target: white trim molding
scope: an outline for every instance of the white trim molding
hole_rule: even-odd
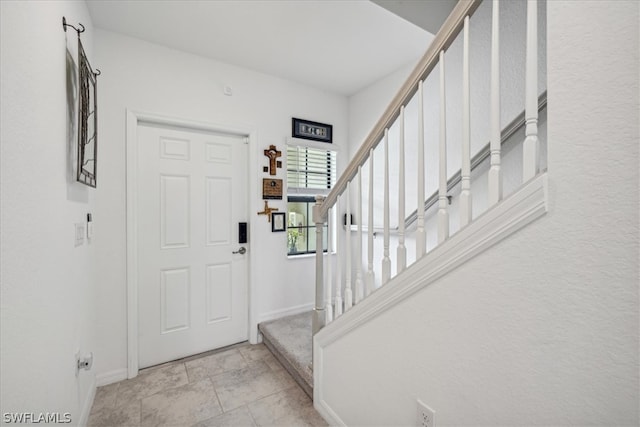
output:
[[[262,313],[259,317],[259,323],[277,319],[284,317],[298,314],[310,311],[314,308],[314,303],[308,303],[283,309]]]
[[[96,391],[96,380],[95,375],[91,381],[89,388],[88,393],[81,410],[80,417],[79,421],[77,425],[80,426],[84,426],[88,425],[89,418],[92,407],[95,399]]]
[[[96,386],[100,387],[118,382],[124,380],[128,378],[128,369],[122,368],[96,375]]]
[[[256,151],[258,136],[255,130],[211,123],[195,121],[126,109],[126,116],[126,226],[127,260],[126,274],[127,288],[127,367],[126,378],[132,378],[138,375],[138,284],[137,273],[138,269],[137,248],[137,172],[138,168],[137,147],[137,130],[140,122],[182,127],[190,129],[219,132],[247,137],[249,146],[249,161],[248,182],[252,183],[257,181],[256,165],[257,161]],[[255,251],[249,250],[248,294],[249,314],[247,335],[251,343],[257,343],[258,338],[256,304],[253,297],[256,293],[255,284],[253,278],[258,276],[253,270],[255,264]],[[259,207],[256,203],[258,196],[256,186],[250,186],[249,193],[249,212],[255,211]],[[249,235],[252,235],[252,222],[249,222]]]
[[[396,276],[388,283],[374,292],[366,299],[317,333],[313,340],[314,380],[314,404],[317,410],[332,425],[345,425],[323,398],[323,350],[332,343],[348,334],[436,281],[496,244],[544,215],[548,212],[548,177],[546,171],[527,182],[514,194],[499,203],[479,217],[404,271]]]

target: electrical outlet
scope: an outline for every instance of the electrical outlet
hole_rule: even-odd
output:
[[[435,427],[435,411],[425,404],[419,399],[417,401],[418,406],[417,407],[417,411],[416,426],[421,427]]]

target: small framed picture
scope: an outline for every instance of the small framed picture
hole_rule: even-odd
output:
[[[292,136],[296,138],[306,139],[328,143],[332,143],[332,132],[333,128],[332,125],[305,120],[297,118],[292,118]]]
[[[272,232],[283,232],[286,230],[285,213],[283,212],[275,212],[273,213],[272,214]]]

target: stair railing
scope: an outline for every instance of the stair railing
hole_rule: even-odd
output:
[[[426,255],[425,205],[424,82],[435,68],[439,66],[440,114],[437,231],[439,244],[447,240],[450,233],[449,227],[445,87],[445,62],[447,50],[461,32],[463,33],[462,108],[462,158],[460,178],[460,229],[472,222],[470,130],[469,19],[483,0],[460,0],[442,26],[426,52],[358,150],[336,184],[327,196],[317,196],[312,218],[316,226],[316,281],[315,304],[312,329],[313,334],[371,294],[376,288],[373,259],[374,222],[373,193],[374,166],[373,151],[380,143],[384,144],[383,252],[380,287],[391,280],[389,185],[389,129],[397,122],[399,129],[398,245],[396,251],[397,274],[401,274],[407,267],[407,249],[405,245],[405,107],[417,94],[418,114],[416,245],[416,261]],[[527,0],[525,139],[523,146],[523,184],[539,173],[537,43],[537,0]],[[499,51],[499,0],[493,0],[491,32],[490,125],[490,168],[488,174],[488,194],[489,208],[502,200]],[[340,227],[336,227],[330,211],[339,212],[342,204],[346,204],[344,245],[338,245],[337,281],[332,280],[332,257],[327,255],[325,284],[323,241],[323,226],[328,222],[328,239],[330,243],[334,232],[341,233]],[[362,174],[369,172],[368,198],[367,256],[366,271],[361,271],[362,245]],[[352,270],[350,193],[353,189],[357,194],[356,219],[356,259],[358,263],[354,283],[352,279]],[[343,258],[345,263],[344,306],[342,300],[341,267]],[[369,171],[362,170],[369,159]],[[333,287],[335,285],[335,301],[332,301]]]

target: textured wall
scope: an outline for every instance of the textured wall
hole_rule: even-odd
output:
[[[87,212],[92,212],[99,192],[74,182],[69,172],[74,159],[67,135],[75,142],[75,131],[67,128],[66,48],[76,61],[77,39],[74,31],[64,32],[61,23],[63,15],[69,24],[83,23],[87,30],[81,37],[93,66],[92,43],[93,29],[84,1],[18,2],[1,1],[1,69],[1,254],[0,258],[1,320],[1,377],[0,412],[70,412],[73,423],[79,424],[82,411],[87,409],[95,386],[93,371],[75,376],[75,351],[95,351],[96,278],[95,273],[96,249],[101,243],[95,240],[89,245],[74,247],[74,223],[85,222]]]
[[[639,333],[638,270],[639,175],[638,160],[639,6],[637,2],[557,1],[548,2],[549,180],[549,214],[371,322],[324,349],[324,395],[328,404],[347,425],[414,425],[417,397],[435,409],[438,425],[638,425],[639,419],[638,337]]]

